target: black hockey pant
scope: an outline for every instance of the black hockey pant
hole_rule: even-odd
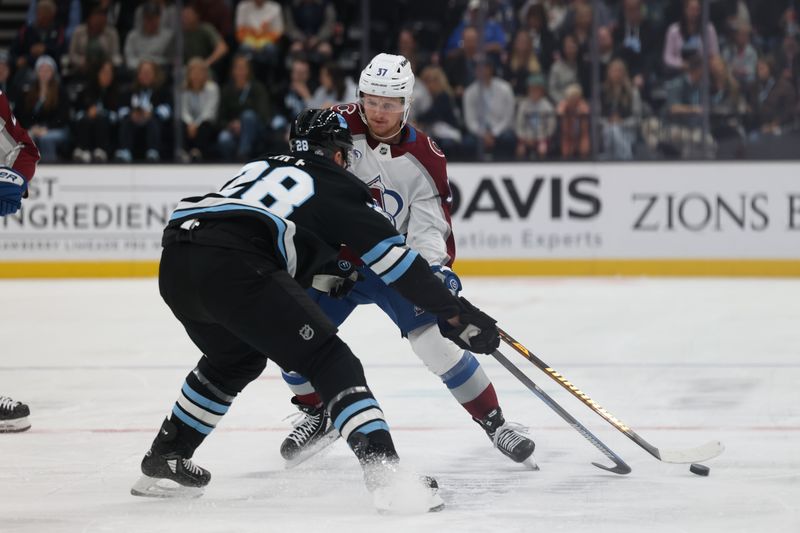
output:
[[[361,364],[348,347],[336,334],[336,328],[296,281],[272,259],[236,250],[180,242],[166,246],[163,250],[159,274],[159,284],[162,297],[185,328],[192,341],[204,354],[195,368],[187,377],[173,410],[171,420],[179,428],[175,448],[189,457],[226,412],[235,396],[249,383],[261,374],[269,357],[283,368],[307,376],[323,399],[336,426],[352,446],[362,460],[372,452],[396,454],[381,411],[367,385]]]

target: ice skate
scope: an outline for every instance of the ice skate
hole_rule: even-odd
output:
[[[490,412],[483,420],[474,419],[484,429],[496,448],[502,453],[517,463],[521,463],[533,470],[539,469],[534,460],[533,455],[535,444],[531,439],[526,436],[527,428],[517,424],[506,422],[503,417],[500,407]]]
[[[28,406],[9,397],[0,396],[0,433],[21,432],[30,429],[31,425],[28,418],[30,412]]]
[[[169,450],[169,443],[175,439],[177,431],[173,423],[165,420],[151,448],[146,454],[141,463],[142,476],[131,489],[131,494],[137,496],[164,498],[195,498],[201,496],[204,488],[209,482],[211,478],[210,472],[194,464],[190,458],[183,456],[180,452]]]
[[[301,418],[281,445],[280,452],[283,458],[287,461],[286,468],[292,468],[312,457],[335,442],[340,436],[331,422],[327,413],[323,407],[314,407],[301,404],[293,397],[292,402],[300,411]]]

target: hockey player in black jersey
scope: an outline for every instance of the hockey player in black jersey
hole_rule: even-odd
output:
[[[284,368],[307,376],[321,396],[336,427],[362,464],[366,482],[379,509],[392,512],[397,502],[410,500],[391,494],[399,460],[381,409],[368,387],[360,362],[336,334],[336,328],[305,292],[325,263],[336,257],[341,245],[349,245],[382,280],[420,307],[439,316],[452,327],[444,334],[465,349],[488,354],[500,345],[494,319],[451,294],[375,206],[368,187],[346,170],[353,144],[345,119],[331,110],[305,110],[294,120],[290,133],[290,153],[274,155],[247,164],[217,192],[180,201],[164,233],[159,276],[160,293],[203,355],[187,377],[169,418],[164,421],[141,466],[144,475],[131,490],[134,495],[161,496],[199,492],[210,480],[210,473],[192,462],[193,453],[224,415],[238,393],[264,370],[268,357]],[[423,498],[414,499],[422,511],[443,507],[432,478],[413,478]],[[172,493],[165,485],[164,480],[172,481]]]

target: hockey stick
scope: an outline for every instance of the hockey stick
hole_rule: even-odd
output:
[[[624,475],[631,472],[631,468],[616,454],[596,437],[585,427],[539,387],[525,374],[499,351],[495,350],[491,355],[498,361],[515,377],[554,411],[571,426],[575,429],[594,446],[615,463],[615,467],[610,467],[594,462],[592,464],[601,469],[617,474]]]
[[[498,328],[501,339],[538,368],[544,372],[587,406],[617,429],[628,437],[658,460],[669,463],[695,463],[705,461],[718,456],[724,451],[724,445],[718,441],[712,441],[695,448],[679,450],[666,450],[658,449],[641,437],[629,427],[614,416],[552,368],[503,330]]]

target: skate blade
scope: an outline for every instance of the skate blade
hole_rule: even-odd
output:
[[[203,487],[189,487],[183,486],[171,480],[160,478],[155,478],[144,475],[134,484],[130,491],[132,495],[141,497],[186,499],[199,498],[203,493]]]
[[[538,465],[535,461],[533,456],[531,453],[531,456],[530,456],[521,463],[529,469],[533,471],[539,471],[540,469]]]
[[[339,439],[340,434],[332,425],[330,430],[324,434],[318,439],[301,451],[291,459],[285,461],[285,469],[292,469],[324,451],[330,451],[330,446]]]
[[[13,433],[22,432],[27,430],[31,428],[31,425],[27,417],[22,418],[11,420],[0,421],[0,433]]]

